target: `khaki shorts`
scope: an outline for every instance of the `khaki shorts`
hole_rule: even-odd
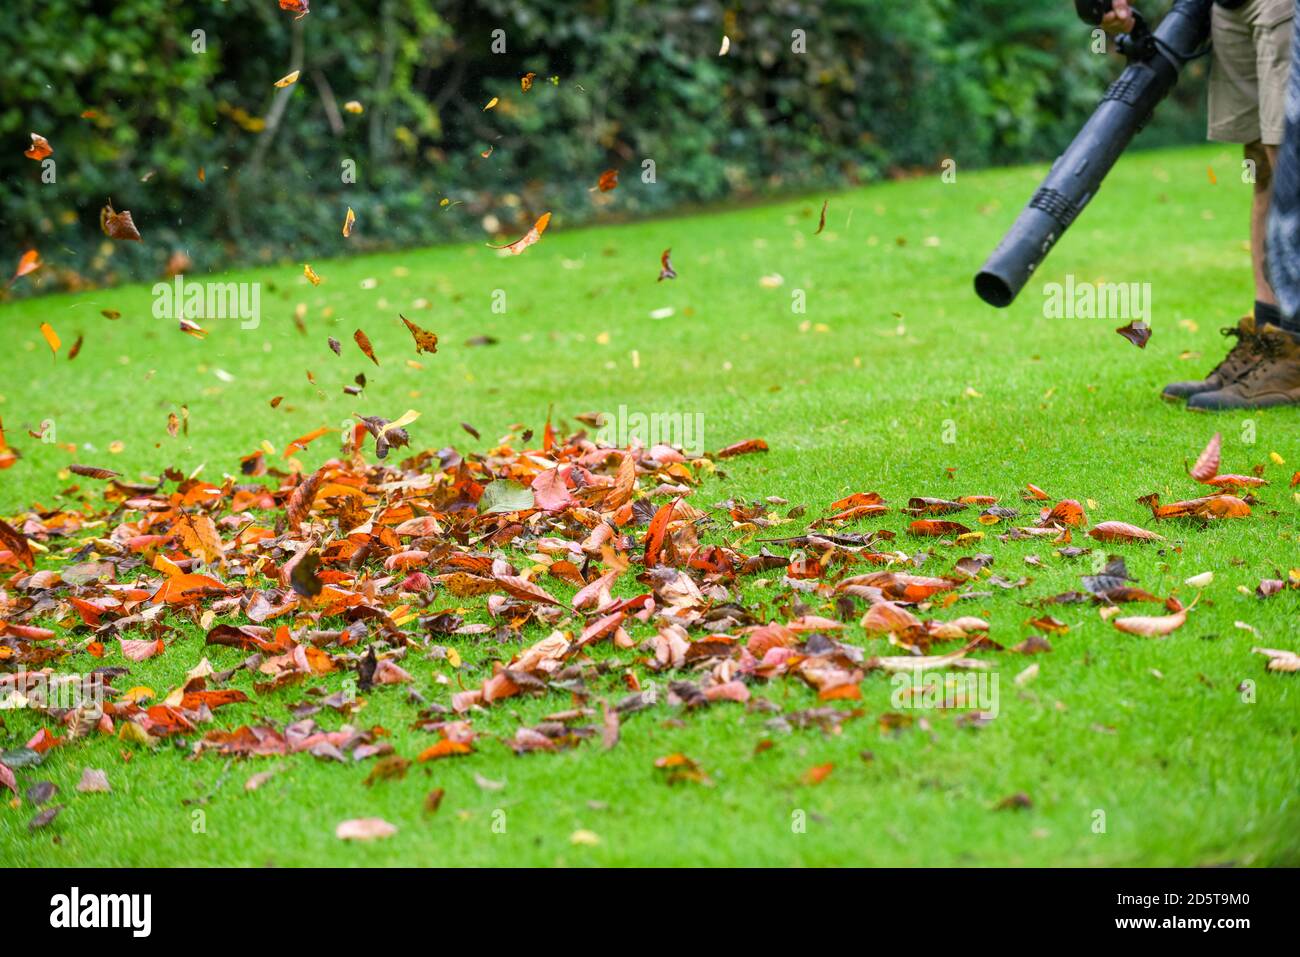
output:
[[[1215,4],[1212,15],[1212,36],[1213,50],[1208,102],[1208,138],[1215,141],[1248,144],[1260,141],[1267,145],[1280,145],[1284,131],[1284,103],[1290,63],[1290,47],[1296,0],[1250,0],[1233,11]]]

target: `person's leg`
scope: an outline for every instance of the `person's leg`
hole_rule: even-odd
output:
[[[1273,189],[1293,189],[1295,185],[1279,186],[1279,181],[1294,184],[1296,178],[1289,168],[1278,177],[1279,147],[1286,135],[1285,104],[1293,55],[1293,23],[1297,0],[1254,0],[1241,10],[1249,18],[1257,54],[1256,64],[1259,86],[1259,123],[1262,158],[1267,165],[1267,183],[1262,175],[1265,167],[1257,162],[1257,179],[1252,211],[1252,256],[1255,268],[1257,330],[1259,358],[1225,387],[1192,395],[1187,408],[1199,411],[1229,410],[1300,404],[1300,318],[1290,306],[1278,307],[1276,292],[1269,281],[1270,270],[1277,276],[1276,265],[1268,262],[1273,251],[1266,237]],[[1294,207],[1296,196],[1277,194],[1278,207]],[[1300,45],[1294,46],[1294,57],[1300,57]]]
[[[1255,182],[1250,221],[1250,230],[1256,310],[1262,305],[1270,308],[1274,297],[1264,267],[1264,225],[1267,219],[1271,170],[1268,153],[1261,144],[1258,57],[1254,31],[1250,17],[1251,5],[1230,11],[1216,4],[1212,9],[1212,59],[1209,85],[1207,139],[1218,142],[1245,144],[1245,158],[1255,162]],[[1227,356],[1201,380],[1177,382],[1165,386],[1161,397],[1170,400],[1185,399],[1226,387],[1256,363],[1261,353],[1255,332],[1257,324],[1253,314],[1242,318],[1236,326],[1222,330],[1237,338]]]
[[[1300,31],[1294,29],[1295,18],[1300,17],[1300,0],[1296,0],[1293,12],[1293,35],[1289,84],[1282,107],[1283,113],[1284,135],[1274,166],[1274,200],[1271,204],[1268,241],[1270,280],[1283,313],[1284,328],[1300,336]]]
[[[1256,320],[1260,321],[1259,310],[1260,303],[1275,306],[1277,301],[1268,279],[1265,252],[1267,225],[1271,195],[1273,166],[1278,148],[1257,141],[1244,146],[1244,158],[1254,165],[1254,189],[1252,199],[1250,222],[1250,239],[1256,306]]]

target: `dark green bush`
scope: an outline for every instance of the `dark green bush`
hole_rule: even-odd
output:
[[[35,245],[48,263],[40,284],[156,275],[178,249],[201,271],[241,262],[301,260],[356,249],[482,236],[487,216],[513,236],[543,209],[555,210],[557,225],[851,183],[936,168],[948,156],[964,167],[1051,157],[1071,138],[1120,64],[1090,51],[1089,29],[1076,20],[1069,0],[784,0],[746,5],[697,0],[575,0],[540,3],[523,0],[314,0],[311,14],[297,22],[272,0],[7,0],[0,47],[0,170],[3,181],[0,269]],[[1192,76],[1142,139],[1149,143],[1199,136],[1200,88]],[[98,210],[108,198],[132,212],[146,242],[109,244],[98,230]],[[22,156],[32,130],[54,146],[57,182],[42,184],[40,165]],[[620,188],[603,196],[590,190],[607,167],[622,173]],[[356,209],[359,228],[346,247],[339,230],[348,205]],[[300,65],[302,77],[286,94],[272,83]],[[806,53],[791,52],[794,30],[806,31]],[[344,161],[356,163],[356,184],[341,182]],[[496,29],[505,30],[506,53],[490,48]],[[657,166],[653,185],[640,178],[647,158]],[[206,51],[193,52],[194,30],[204,31]],[[537,73],[531,92],[521,93],[519,77]],[[728,57],[716,55],[724,32],[732,39]],[[352,99],[365,105],[359,116],[342,109]]]

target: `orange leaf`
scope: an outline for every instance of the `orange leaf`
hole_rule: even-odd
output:
[[[61,345],[60,338],[51,325],[47,321],[40,324],[40,331],[50,347],[53,355],[57,353]]]
[[[10,279],[10,285],[18,279],[38,269],[42,264],[39,253],[36,249],[30,249],[21,256],[14,276]]]
[[[1163,540],[1163,536],[1132,524],[1116,521],[1100,522],[1088,532],[1089,536],[1099,541],[1105,542],[1126,541],[1152,541]]]
[[[24,151],[24,155],[28,158],[34,160],[39,161],[51,155],[53,151],[48,142],[44,137],[34,132],[30,133],[32,144],[30,148]]]
[[[542,214],[531,229],[522,237],[514,242],[503,246],[488,244],[490,248],[506,251],[513,255],[520,255],[528,247],[538,242],[549,224],[551,214],[549,211]]]
[[[416,762],[425,762],[436,759],[452,756],[459,756],[471,753],[473,749],[470,744],[448,738],[444,738],[420,753],[416,758]]]
[[[681,501],[680,497],[659,508],[648,525],[643,563],[646,569],[654,568],[659,562],[660,554],[664,545],[667,528],[677,504]]]

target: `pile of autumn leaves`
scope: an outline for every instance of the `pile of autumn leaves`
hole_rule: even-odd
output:
[[[754,684],[781,678],[801,679],[824,701],[859,699],[866,673],[989,668],[970,652],[1001,649],[983,618],[950,613],[955,602],[988,596],[979,586],[1024,587],[991,574],[992,555],[964,555],[947,575],[918,575],[910,570],[936,556],[892,549],[893,531],[851,532],[852,524],[891,512],[878,493],[858,493],[836,502],[800,536],[766,537],[803,512],[775,513],[779,499],[696,508],[687,501],[729,457],[767,450],[757,439],[693,459],[668,446],[606,448],[581,431],[561,441],[548,422],[537,448],[524,448],[531,435],[508,435],[484,455],[464,457],[452,449],[417,454],[398,464],[367,462],[367,439],[387,450],[410,440],[398,423],[366,416],[341,454],[310,475],[279,470],[262,449],[241,460],[240,473],[217,484],[171,471],[154,483],[128,483],[109,471],[79,465],[76,474],[105,481],[105,510],[30,511],[15,525],[0,522],[0,565],[13,569],[0,598],[0,703],[38,707],[51,721],[21,747],[0,754],[0,783],[16,790],[13,768],[30,765],[50,749],[95,733],[145,745],[180,736],[197,751],[246,756],[307,753],[341,762],[376,758],[375,775],[403,774],[407,765],[380,727],[325,730],[312,717],[327,708],[349,719],[361,705],[348,688],[332,694],[315,682],[337,671],[354,675],[356,692],[403,684],[432,743],[415,757],[421,762],[471,753],[476,747],[475,715],[513,697],[563,692],[571,704],[504,740],[515,752],[551,751],[594,738],[613,748],[623,717],[660,703],[639,675],[669,674],[667,702],[691,709],[723,701],[749,702]],[[987,496],[909,500],[907,534],[951,547],[974,546],[986,535],[949,517],[971,511],[1002,540],[1042,537],[1067,560],[1090,550],[1070,544],[1075,529],[1100,542],[1159,542],[1162,535],[1124,522],[1089,523],[1081,502],[1055,501],[1031,484],[1023,495],[1039,509],[1036,522],[1016,525],[1020,513]],[[1046,604],[1092,601],[1119,631],[1144,636],[1168,635],[1184,624],[1191,608],[1134,587],[1122,560],[1113,558],[1077,591],[1040,600]],[[130,668],[114,664],[75,674],[55,670],[65,659],[82,668],[114,645],[129,662],[178,652],[176,618],[200,625],[209,644],[237,648],[247,657],[221,671],[202,655],[181,684],[159,697],[148,687],[115,688]],[[1204,522],[1248,517],[1263,477],[1219,474],[1221,444],[1217,434],[1189,472],[1213,494],[1168,505],[1146,496],[1154,520]],[[306,696],[289,706],[293,722],[211,729],[214,711],[297,686]],[[472,683],[452,641],[502,642],[491,671]],[[436,661],[435,682],[460,685],[442,701],[426,701],[405,664],[413,656]],[[785,613],[767,619],[741,596],[741,584],[772,587]],[[873,657],[843,638],[854,624],[895,646],[899,654]],[[1273,671],[1297,670],[1300,660],[1290,653],[1260,648]],[[1119,615],[1120,603],[1163,602],[1165,615]],[[542,626],[549,634],[511,654],[527,626]],[[465,600],[481,598],[487,621],[466,621]],[[1044,614],[1029,624],[1051,635],[1067,626]],[[1009,650],[1032,654],[1051,647],[1037,635]],[[665,760],[674,777],[694,774],[688,760]],[[605,643],[626,656],[592,656]],[[566,602],[552,594],[560,584],[575,591]],[[932,644],[957,643],[947,653],[931,654]],[[730,545],[700,542],[710,530]]]

